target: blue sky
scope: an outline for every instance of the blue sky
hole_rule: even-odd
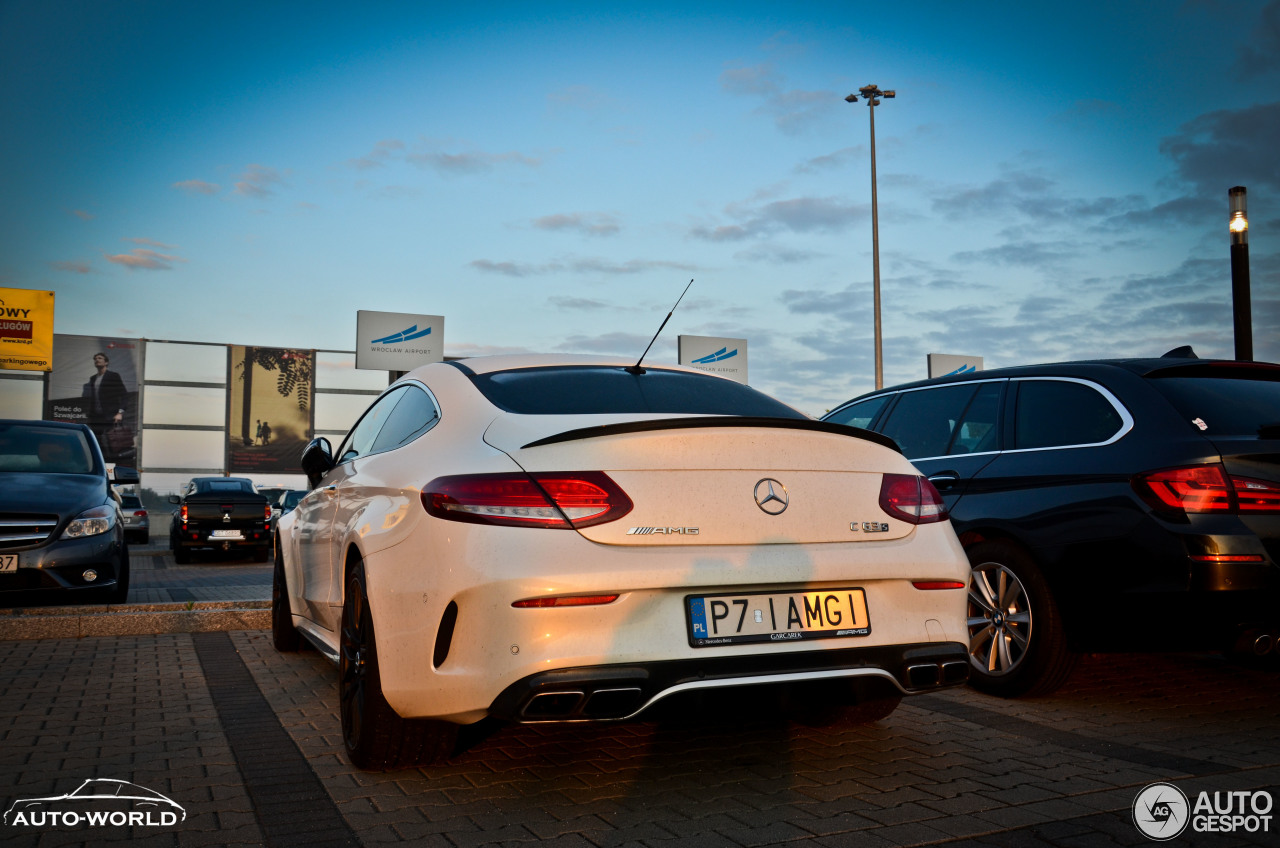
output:
[[[843,98],[869,82],[899,93],[875,111],[886,383],[923,377],[927,352],[981,355],[989,367],[1072,358],[1157,354],[1190,342],[1203,357],[1233,355],[1226,190],[1248,187],[1255,357],[1280,361],[1280,2],[896,3],[366,3],[0,2],[0,286],[56,291],[56,332],[353,350],[356,309],[445,315],[447,355],[526,351],[638,355],[689,279],[697,280],[649,357],[672,362],[678,333],[748,338],[753,384],[815,415],[873,386],[868,108]]]

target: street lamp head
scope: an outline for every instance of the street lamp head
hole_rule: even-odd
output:
[[[886,98],[896,98],[896,92],[892,90],[888,90],[883,92],[883,96]]]
[[[1229,226],[1232,244],[1247,244],[1248,225],[1247,210],[1247,191],[1245,187],[1239,186],[1229,189],[1229,207],[1230,215]]]
[[[855,94],[849,94],[845,99],[846,102],[852,103],[856,103],[858,100],[858,96]]]

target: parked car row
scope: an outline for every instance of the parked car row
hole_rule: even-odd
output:
[[[823,418],[887,435],[938,489],[973,569],[969,596],[967,634],[974,686],[997,695],[1046,694],[1066,680],[1078,652],[1129,648],[1242,649],[1261,654],[1273,651],[1280,630],[1280,365],[1165,356],[1165,358],[1066,363],[991,370],[912,383],[854,398]]]

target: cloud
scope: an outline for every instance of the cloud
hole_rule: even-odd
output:
[[[547,94],[548,105],[557,112],[578,111],[591,113],[601,111],[613,105],[613,100],[603,92],[590,86],[584,85],[573,85]]]
[[[347,165],[358,170],[366,170],[374,168],[383,167],[388,160],[397,157],[405,148],[405,144],[397,139],[387,139],[378,142],[371,152],[362,157],[348,160]]]
[[[154,240],[143,238],[127,238],[122,240],[133,243],[150,247],[155,247],[168,250],[175,249],[176,246],[163,243]]]
[[[568,336],[561,344],[554,346],[556,351],[568,353],[588,353],[610,355],[628,358],[639,357],[652,337],[616,331],[595,336],[579,335]]]
[[[832,153],[809,159],[795,166],[794,170],[798,173],[819,173],[834,170],[841,170],[846,168],[853,162],[867,155],[868,148],[864,145],[843,148]]]
[[[274,194],[274,187],[283,184],[283,177],[276,169],[266,166],[255,164],[249,164],[235,185],[235,193],[245,196],[256,198],[265,198]]]
[[[49,263],[51,267],[57,270],[74,273],[85,274],[90,273],[91,267],[88,263],[77,261],[54,261]]]
[[[1183,125],[1178,133],[1163,140],[1159,150],[1174,161],[1179,177],[1197,188],[1200,193],[1220,197],[1225,209],[1227,189],[1236,185],[1280,191],[1280,158],[1274,155],[1275,140],[1280,137],[1280,101],[1233,110],[1219,110],[1204,114]]]
[[[782,80],[772,63],[764,63],[756,66],[727,68],[719,75],[721,89],[730,94],[751,96],[772,95],[780,91]]]
[[[515,277],[524,277],[560,273],[591,274],[610,276],[623,276],[658,270],[696,271],[697,267],[689,264],[665,260],[650,260],[636,259],[619,262],[600,258],[582,257],[552,260],[542,263],[527,263],[481,259],[470,261],[469,266],[483,272]]]
[[[1240,78],[1247,79],[1265,75],[1280,68],[1280,0],[1273,0],[1262,9],[1259,23],[1251,28],[1252,42],[1237,48],[1237,73]]]
[[[849,204],[835,198],[802,197],[770,202],[761,206],[737,205],[729,207],[728,214],[742,219],[740,223],[709,226],[695,226],[689,232],[689,236],[701,240],[716,242],[741,241],[761,237],[782,231],[801,233],[821,232],[826,233],[840,232],[869,217],[869,205]]]
[[[535,228],[550,231],[571,231],[593,236],[607,236],[616,235],[621,229],[615,217],[606,213],[566,213],[545,216],[535,219],[532,223]]]
[[[107,261],[123,266],[131,270],[170,270],[173,262],[186,262],[184,258],[169,254],[163,254],[146,248],[135,248],[127,254],[104,255]]]
[[[408,154],[405,159],[418,167],[433,169],[444,173],[463,174],[488,172],[499,166],[513,164],[537,169],[542,163],[540,159],[516,152],[496,153],[477,152],[461,153],[424,152]]]
[[[196,179],[192,179],[171,184],[172,188],[179,190],[191,195],[212,195],[217,194],[220,190],[220,186],[215,184]]]
[[[93,220],[95,216],[87,211],[79,209],[71,210],[71,214],[85,221]]]
[[[595,311],[617,308],[612,304],[597,300],[583,298],[563,296],[553,296],[548,299],[549,303],[558,309],[589,311]]]

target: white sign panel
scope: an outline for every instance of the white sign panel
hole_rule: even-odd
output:
[[[422,365],[443,361],[443,340],[444,320],[443,316],[421,315],[360,310],[357,315],[356,369],[407,371]]]
[[[929,378],[950,376],[983,370],[983,358],[978,356],[965,356],[941,354],[928,354],[927,357]]]
[[[723,376],[744,384],[748,383],[748,348],[746,339],[742,339],[679,335],[678,340],[678,355],[680,364],[692,367]]]

